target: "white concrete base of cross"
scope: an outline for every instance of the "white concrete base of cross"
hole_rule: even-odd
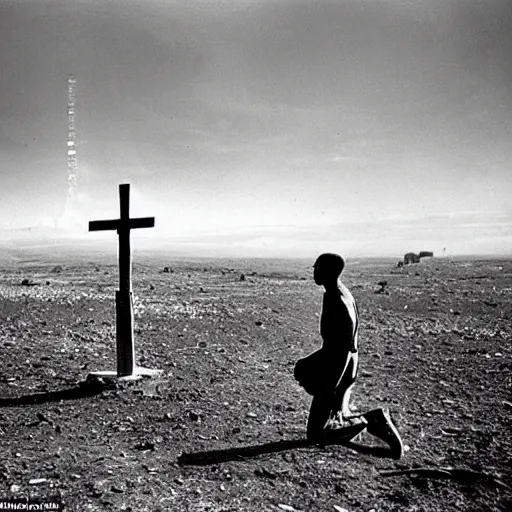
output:
[[[111,381],[116,381],[123,382],[140,380],[144,377],[151,377],[160,376],[163,372],[163,370],[145,368],[136,366],[132,374],[123,376],[119,376],[117,371],[111,370],[90,372],[87,376],[86,381],[90,383],[92,382]]]

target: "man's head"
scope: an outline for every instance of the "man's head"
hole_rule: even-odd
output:
[[[318,257],[314,265],[314,279],[316,284],[321,285],[325,285],[331,283],[336,282],[343,270],[345,265],[343,258],[340,255],[332,253],[324,253]]]

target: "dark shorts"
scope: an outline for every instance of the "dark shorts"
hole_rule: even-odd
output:
[[[334,392],[339,388],[343,388],[343,392],[354,383],[357,375],[358,357],[349,351],[345,351],[335,354],[327,354],[321,349],[306,357],[298,360],[294,369],[294,377],[305,390],[308,394],[313,395],[320,393],[327,393]]]

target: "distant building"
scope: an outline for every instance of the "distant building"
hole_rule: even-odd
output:
[[[420,256],[417,254],[410,252],[412,253],[406,253],[404,256],[404,264],[406,265],[420,262]]]
[[[419,254],[419,258],[429,257],[433,257],[434,255],[434,253],[429,251],[421,251]]]

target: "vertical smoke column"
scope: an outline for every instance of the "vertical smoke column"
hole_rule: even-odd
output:
[[[74,199],[77,175],[77,162],[76,139],[75,114],[76,110],[76,79],[71,75],[67,78],[68,90],[68,101],[67,105],[68,121],[67,152],[68,189],[68,193],[64,215],[64,223],[71,222],[73,217]]]

